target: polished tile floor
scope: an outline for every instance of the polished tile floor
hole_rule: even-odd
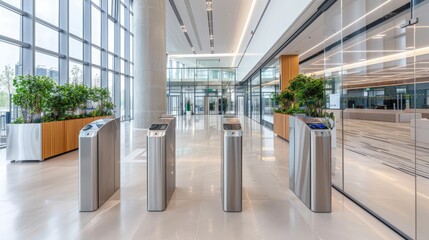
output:
[[[288,143],[277,137],[269,130],[247,118],[241,118],[244,130],[243,155],[243,213],[226,213],[222,211],[220,192],[220,116],[203,116],[187,117],[178,117],[177,128],[177,186],[171,202],[166,211],[157,213],[146,212],[146,149],[145,130],[132,128],[132,123],[122,123],[122,138],[121,189],[104,205],[98,211],[91,213],[80,213],[77,208],[78,152],[73,152],[42,162],[11,163],[4,161],[0,161],[0,239],[6,239],[261,239],[401,239],[398,235],[339,193],[333,190],[333,211],[329,214],[316,214],[307,209],[288,188]],[[0,151],[0,159],[5,159],[5,149]]]

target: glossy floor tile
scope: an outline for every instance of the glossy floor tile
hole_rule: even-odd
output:
[[[288,188],[288,143],[257,123],[245,117],[241,117],[244,131],[243,146],[243,213],[223,213],[220,192],[220,128],[221,118],[217,116],[178,117],[177,126],[177,167],[176,190],[166,211],[162,212],[146,212],[146,130],[133,129],[132,123],[122,123],[121,150],[121,189],[112,196],[108,202],[95,212],[87,213],[78,213],[78,152],[76,151],[42,162],[23,162],[13,163],[0,161],[0,239],[263,239],[401,239],[398,235],[339,193],[333,190],[333,211],[329,214],[316,214],[307,209]],[[0,158],[5,160],[5,149],[0,151]]]

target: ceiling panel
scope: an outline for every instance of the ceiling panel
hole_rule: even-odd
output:
[[[242,54],[252,35],[251,33],[255,28],[268,0],[215,0],[212,4],[213,21],[214,43],[214,55],[205,57],[198,55],[211,53],[206,4],[205,0],[196,1],[194,0],[175,0],[174,2],[188,33],[197,55],[195,57],[189,56],[193,54],[189,45],[183,33],[180,25],[171,7],[169,2],[167,2],[168,7],[167,14],[167,53],[180,62],[195,65],[197,59],[220,59],[218,65],[224,67],[231,67],[234,59],[239,59],[239,56],[235,58],[233,52],[237,52]],[[246,23],[253,3],[253,11],[246,28]],[[188,55],[183,57],[175,55]],[[240,45],[240,51],[236,50]],[[228,53],[230,56],[223,56]],[[241,45],[239,43],[241,39]]]

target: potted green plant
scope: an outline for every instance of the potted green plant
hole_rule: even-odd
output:
[[[49,101],[49,97],[55,86],[54,82],[51,78],[44,76],[38,76],[26,75],[24,76],[17,76],[14,80],[15,93],[13,97],[13,103],[20,107],[21,114],[22,118],[18,120],[18,122],[27,123],[40,123],[42,120],[42,113],[45,109]]]
[[[273,96],[273,100],[279,104],[279,108],[275,109],[274,118],[274,132],[287,140],[289,139],[289,116],[292,115],[303,114],[312,117],[323,117],[328,116],[324,110],[325,98],[324,90],[325,82],[323,79],[300,74],[290,81],[290,85],[280,93]]]
[[[185,108],[186,108],[186,115],[188,116],[192,115],[191,106],[190,100],[187,100]]]
[[[17,148],[9,147],[6,150],[6,158],[9,160],[16,160],[20,161],[31,160],[37,160],[41,161],[47,158],[78,148],[78,136],[80,129],[90,122],[102,117],[112,115],[114,106],[110,99],[110,95],[107,88],[89,88],[83,85],[75,84],[71,84],[57,85],[51,78],[44,76],[37,76],[27,75],[25,76],[19,76],[14,79],[14,86],[16,89],[16,93],[13,97],[13,104],[18,107],[20,112],[20,117],[14,121],[14,124],[7,124],[7,130],[8,134],[7,143],[8,146],[26,146],[26,151],[21,151]],[[94,102],[96,106],[95,110],[88,116],[82,113],[89,101]]]

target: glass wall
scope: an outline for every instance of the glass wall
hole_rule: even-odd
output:
[[[235,68],[189,68],[175,61],[171,60],[167,69],[167,97],[168,95],[167,107],[169,114],[178,115],[186,114],[186,106],[189,101],[191,114],[235,114],[236,110],[236,72]]]
[[[252,75],[252,77],[242,85],[237,85],[237,103],[236,107],[239,114],[243,114],[264,125],[271,129],[273,128],[273,110],[278,107],[272,97],[280,91],[280,79],[279,62],[277,58]]]
[[[429,68],[428,33],[429,18],[425,15],[429,9],[429,1],[415,1],[399,0],[395,1],[381,0],[343,0],[337,2],[323,14],[324,36],[316,50],[321,50],[322,54],[313,55],[301,54],[301,71],[306,74],[320,76],[326,79],[327,106],[340,106],[327,110],[334,112],[336,117],[336,128],[333,132],[334,159],[333,184],[339,190],[360,204],[405,237],[412,239],[429,239],[429,232],[425,224],[429,218],[429,153],[427,149],[429,132],[428,118]],[[418,21],[410,20],[412,10]],[[324,67],[319,70],[309,70],[319,66]],[[337,100],[339,105],[329,103]]]
[[[133,36],[132,27],[133,17],[131,0],[122,1],[118,0],[95,1],[75,0],[71,1],[49,0],[31,1],[0,1],[0,51],[3,57],[0,58],[0,111],[10,111],[9,95],[13,93],[12,81],[15,76],[23,74],[45,75],[50,77],[60,84],[68,83],[85,84],[89,86],[97,86],[108,87],[116,107],[116,115],[126,119],[131,119],[132,105],[132,96],[129,90],[133,81],[133,65],[132,42]],[[124,87],[128,91],[121,91]]]
[[[307,49],[300,49],[300,73],[325,79],[326,107],[328,112],[333,112],[335,116],[335,127],[332,131],[332,178],[333,186],[406,238],[413,239],[429,239],[429,230],[426,226],[429,216],[429,116],[429,18],[426,14],[429,10],[429,0],[409,0],[337,0],[316,22],[320,31],[310,34],[314,40]],[[269,96],[278,92],[278,63],[274,60],[255,73],[241,85],[237,86],[237,109],[256,121],[270,127],[267,123],[271,121],[274,104]]]

